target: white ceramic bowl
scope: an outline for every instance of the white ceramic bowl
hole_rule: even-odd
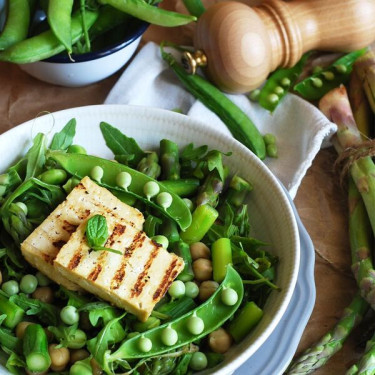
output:
[[[65,52],[48,59],[28,64],[20,64],[18,67],[32,76],[42,81],[62,86],[71,87],[81,87],[103,80],[116,72],[124,66],[134,54],[139,44],[143,34],[149,25],[148,23],[131,17],[126,24],[126,29],[123,36],[119,42],[110,44],[93,52],[72,56],[73,62]],[[0,30],[1,25],[4,21],[4,1],[0,0],[0,11],[3,9],[0,15]]]
[[[299,268],[299,237],[297,225],[290,203],[284,191],[267,167],[244,146],[230,137],[209,128],[203,123],[183,115],[165,110],[134,106],[116,105],[98,105],[64,110],[32,120],[14,128],[0,136],[0,147],[2,154],[0,161],[0,173],[4,170],[24,153],[30,145],[33,136],[39,132],[51,134],[60,129],[73,117],[77,119],[77,133],[74,142],[83,145],[89,153],[99,155],[106,158],[113,158],[112,152],[106,147],[99,128],[99,121],[105,121],[120,129],[129,136],[135,138],[143,149],[158,149],[160,139],[167,138],[177,142],[182,147],[192,142],[197,146],[206,144],[210,147],[226,152],[233,151],[232,156],[224,158],[231,171],[235,171],[253,184],[254,188],[248,200],[249,212],[253,236],[272,244],[271,251],[279,257],[276,282],[281,288],[281,292],[273,291],[270,295],[264,308],[264,316],[255,329],[240,343],[232,347],[226,356],[225,361],[216,368],[206,372],[222,375],[231,373],[250,357],[266,340],[278,324],[290,301],[295,285]],[[289,345],[285,342],[279,345]]]

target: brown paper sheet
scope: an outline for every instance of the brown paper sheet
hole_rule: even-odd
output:
[[[313,313],[305,330],[298,349],[298,353],[312,344],[323,334],[335,324],[355,293],[356,287],[350,269],[350,253],[348,239],[348,220],[346,192],[338,185],[338,176],[332,171],[336,155],[332,148],[320,152],[303,180],[295,201],[300,216],[314,243],[316,255],[315,275],[317,291],[317,298]],[[119,77],[121,72],[101,82],[82,88],[64,88],[41,82],[29,76],[13,64],[0,63],[0,134],[23,122],[34,118],[44,111],[50,112],[73,107],[102,103],[111,88]],[[363,341],[369,322],[365,321],[354,333],[345,344],[343,349],[315,374],[322,375],[343,374],[358,358],[363,349]],[[190,33],[180,29],[167,30],[156,27],[150,27],[144,36],[143,43],[150,40],[158,42],[165,39],[185,44],[190,44]],[[173,0],[165,0],[166,7],[173,8]],[[288,341],[281,344],[288,345]]]

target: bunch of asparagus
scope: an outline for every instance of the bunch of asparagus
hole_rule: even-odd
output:
[[[375,142],[369,139],[375,111],[375,54],[370,50],[356,62],[350,82],[349,95],[344,85],[334,89],[322,98],[319,103],[319,108],[338,128],[337,132],[333,138],[332,143],[339,155],[339,160],[343,161],[343,172],[348,179],[349,233],[352,263],[352,270],[358,286],[358,292],[333,329],[323,336],[315,345],[304,352],[299,358],[295,358],[286,373],[291,374],[310,374],[322,366],[341,348],[353,329],[360,321],[369,309],[375,309],[375,272],[373,262],[373,242],[375,231],[375,165],[371,157],[375,155]],[[346,375],[368,375],[375,374],[375,335],[368,341],[365,351],[358,363],[354,365],[347,371]]]

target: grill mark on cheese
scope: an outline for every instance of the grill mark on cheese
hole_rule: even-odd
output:
[[[82,256],[82,255],[79,249],[73,256],[69,262],[68,267],[69,270],[72,270],[76,268],[79,264],[81,260]]]
[[[146,237],[145,233],[141,231],[137,233],[133,239],[133,240],[132,244],[125,249],[124,256],[125,258],[129,258],[131,257],[133,252],[138,248],[142,247],[144,240],[145,242]]]
[[[41,253],[41,255],[46,263],[48,263],[52,265],[53,265],[53,262],[56,257],[56,255],[54,256],[44,253]]]
[[[96,265],[92,272],[89,274],[88,279],[89,280],[93,281],[94,283],[102,270],[102,266],[99,264],[97,265]]]
[[[79,218],[82,222],[84,220],[90,215],[91,211],[88,209],[86,209],[85,212],[82,213]]]
[[[137,297],[142,293],[144,285],[150,280],[147,277],[148,272],[154,260],[157,256],[159,252],[159,248],[158,246],[154,246],[154,247],[146,263],[145,263],[143,271],[139,274],[138,278],[131,291],[131,298]]]
[[[54,247],[58,249],[59,251],[66,243],[67,242],[63,240],[59,240],[57,241],[56,241],[52,243]]]
[[[167,270],[165,271],[164,276],[161,282],[153,295],[153,299],[154,301],[159,299],[160,298],[164,295],[174,279],[177,275],[178,273],[175,269],[178,259],[174,258],[172,262],[170,264]]]
[[[65,220],[63,221],[64,225],[62,227],[64,230],[70,234],[74,233],[76,230],[78,226],[68,222],[69,221]]]
[[[112,247],[116,241],[116,239],[125,233],[126,227],[125,225],[118,224],[117,223],[113,229],[113,230],[106,243],[108,246],[106,247]]]

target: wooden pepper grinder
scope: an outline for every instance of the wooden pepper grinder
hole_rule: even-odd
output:
[[[233,1],[220,2],[209,7],[197,22],[194,38],[194,46],[196,53],[185,56],[185,62],[193,73],[197,65],[202,65],[209,79],[224,91],[234,93],[244,93],[256,88],[266,79],[269,73],[279,67],[289,67],[295,65],[304,53],[311,50],[321,50],[347,52],[369,46],[375,39],[375,0],[299,0],[287,2],[279,0],[265,0],[262,4],[256,7],[252,7]]]

